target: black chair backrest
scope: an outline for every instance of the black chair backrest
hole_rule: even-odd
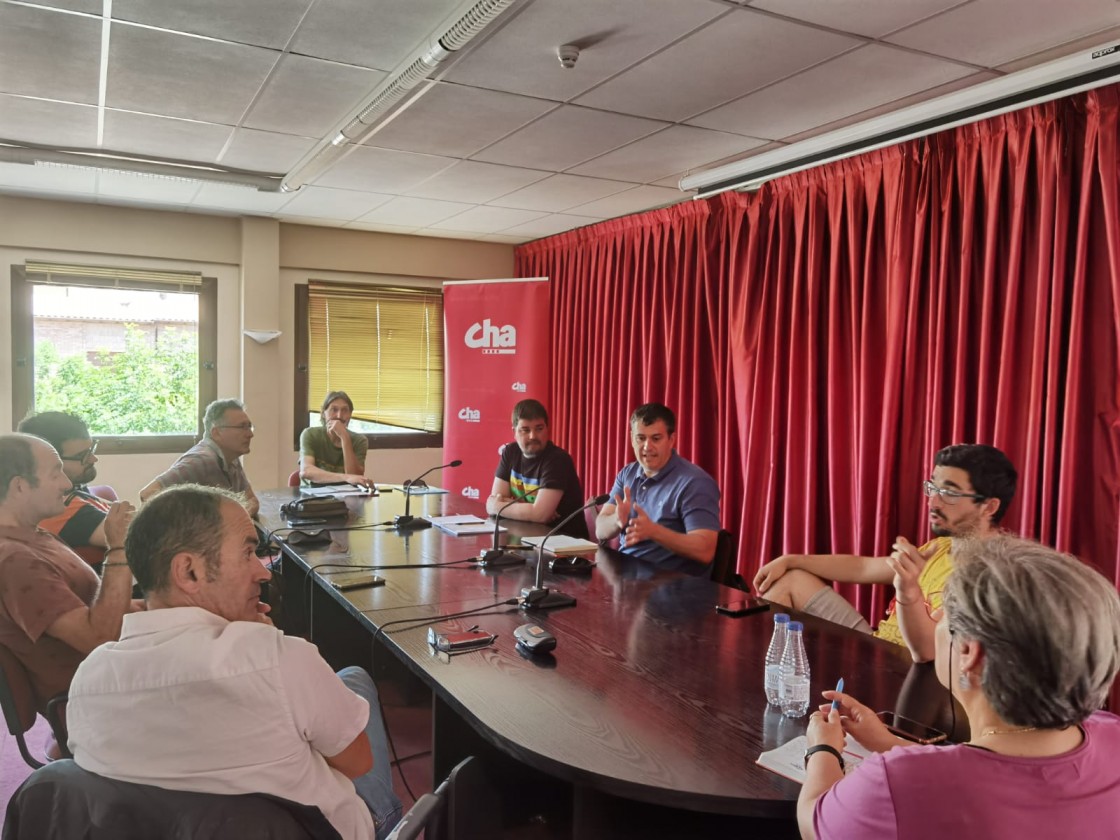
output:
[[[459,763],[433,793],[422,795],[403,817],[386,840],[416,840],[422,832],[426,840],[468,840],[501,836],[500,800],[487,780],[480,761],[474,757],[468,757]]]
[[[719,530],[716,548],[711,567],[711,580],[724,586],[740,589],[744,591],[749,591],[749,586],[737,572],[737,556],[735,540],[734,536],[728,530]]]
[[[68,840],[77,836],[89,840],[191,840],[204,837],[213,840],[341,840],[340,835],[317,808],[264,794],[227,795],[166,790],[157,787],[114,780],[84,770],[73,761],[64,758],[36,770],[13,795],[6,812],[2,840]]]

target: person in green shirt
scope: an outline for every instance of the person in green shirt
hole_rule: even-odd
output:
[[[365,461],[369,444],[363,434],[350,431],[348,427],[354,408],[353,402],[345,391],[331,391],[324,399],[321,410],[321,426],[305,428],[300,437],[300,479],[307,483],[348,483],[371,488],[374,482],[365,476]]]

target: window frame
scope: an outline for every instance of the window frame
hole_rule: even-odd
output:
[[[198,398],[196,428],[194,435],[94,435],[98,442],[98,455],[182,453],[193,446],[202,436],[202,418],[206,407],[217,398],[217,328],[218,306],[216,277],[202,276],[199,288],[198,357]],[[12,264],[11,269],[11,333],[13,366],[12,395],[13,430],[28,415],[34,400],[34,337],[33,288],[36,284],[28,280],[26,265]],[[167,286],[156,281],[132,281],[131,286],[140,290],[165,291]]]
[[[303,430],[308,427],[310,334],[309,323],[309,285],[305,283],[295,283],[294,327],[295,361],[294,379],[293,444],[295,451],[299,452],[299,438]],[[426,432],[418,430],[406,433],[363,433],[371,449],[402,449],[443,448],[443,433],[442,428],[440,432]]]

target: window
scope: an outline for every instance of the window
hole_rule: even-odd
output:
[[[296,330],[295,435],[318,422],[322,398],[333,389],[347,391],[356,406],[350,428],[367,434],[371,444],[384,448],[415,448],[441,446],[443,414],[443,333],[442,292],[433,289],[329,284],[313,280],[307,285],[296,285]]]
[[[216,397],[216,279],[189,272],[163,272],[30,262],[12,269],[13,426],[30,414],[50,410],[66,411],[84,419],[99,444],[99,453],[182,452],[198,439],[204,407]]]

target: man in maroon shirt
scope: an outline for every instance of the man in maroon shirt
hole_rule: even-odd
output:
[[[115,502],[103,523],[108,544],[103,580],[57,537],[37,527],[39,522],[62,511],[73,486],[57,453],[48,443],[29,434],[0,435],[0,643],[10,649],[28,671],[40,710],[53,695],[66,691],[80,661],[99,644],[119,638],[122,617],[131,607],[132,576],[123,551],[125,533],[134,508],[127,502]]]

